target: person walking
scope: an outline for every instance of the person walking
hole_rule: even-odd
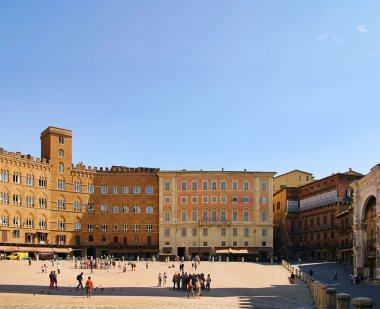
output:
[[[158,287],[161,287],[162,285],[162,277],[161,273],[159,273],[158,278]]]
[[[188,298],[190,298],[190,293],[191,293],[193,298],[195,297],[194,292],[192,280],[192,279],[191,275],[188,279],[188,283],[187,287],[188,291]]]
[[[208,274],[206,280],[205,279],[206,283],[206,290],[209,291],[210,290],[211,278],[210,274]]]
[[[166,272],[164,272],[163,277],[163,286],[166,286],[166,282],[167,276]]]
[[[200,300],[201,292],[201,283],[199,277],[196,279],[196,295]]]
[[[50,285],[49,286],[51,289],[54,288],[54,278],[53,271],[51,271],[51,273],[49,275]]]
[[[333,281],[337,281],[338,280],[338,276],[337,271],[334,271],[333,280]]]
[[[295,276],[293,272],[291,275],[291,283],[294,284],[294,282]]]
[[[79,288],[80,286],[83,291],[84,288],[82,284],[83,278],[83,272],[81,272],[77,277],[76,279],[78,280],[78,284],[76,288],[77,292]]]
[[[57,288],[58,290],[57,281],[57,275],[55,271],[53,271],[53,278],[56,290]]]
[[[60,274],[61,268],[59,263],[57,263],[57,270],[58,274]]]
[[[91,276],[89,276],[85,286],[86,288],[87,298],[90,298],[93,290],[93,283],[91,279]]]

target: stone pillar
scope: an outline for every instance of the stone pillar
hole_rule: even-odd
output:
[[[320,308],[327,308],[326,299],[327,299],[326,294],[327,286],[323,284],[321,284],[320,287],[320,292],[319,296],[320,302],[319,300],[320,306]]]
[[[370,298],[362,297],[358,297],[360,298],[356,298],[352,299],[352,302],[354,309],[372,309],[374,305],[374,300]]]
[[[242,261],[244,264],[244,257],[242,257]]]
[[[336,289],[332,288],[327,288],[326,293],[327,299],[326,304],[327,302],[327,308],[330,309],[336,309],[337,304],[336,303]]]
[[[214,262],[214,256],[212,256],[212,262]]]
[[[349,309],[350,307],[349,301],[350,299],[350,295],[345,293],[340,293],[336,295],[337,303],[337,309]]]
[[[320,282],[318,281],[314,281],[313,290],[313,296],[314,302],[317,308],[318,308],[319,303],[318,302],[319,298],[318,294],[319,290],[319,286]]]
[[[229,257],[227,255],[226,261],[229,262]]]

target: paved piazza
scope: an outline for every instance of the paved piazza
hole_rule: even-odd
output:
[[[48,274],[41,272],[41,267],[44,263],[48,265],[48,272],[53,269],[50,261],[33,261],[30,267],[26,261],[0,261],[0,308],[78,308],[116,309],[127,308],[242,308],[313,308],[310,294],[305,284],[297,280],[293,286],[289,282],[289,273],[279,265],[251,263],[201,262],[196,273],[212,274],[211,291],[205,291],[200,299],[187,298],[187,292],[180,290],[172,291],[172,277],[175,271],[179,270],[179,263],[169,262],[168,264],[161,262],[150,263],[147,270],[144,262],[137,263],[136,271],[132,272],[129,267],[125,273],[116,268],[108,271],[102,270],[96,270],[92,277],[95,289],[92,299],[87,299],[84,292],[74,290],[77,283],[76,277],[82,270],[74,268],[74,262],[60,261],[61,273],[58,277],[58,290],[49,288],[49,281]],[[158,272],[166,272],[168,276],[166,287],[157,287]],[[190,261],[185,263],[185,272],[192,272]],[[90,274],[90,270],[84,269],[84,279]],[[169,268],[174,263],[175,268]]]

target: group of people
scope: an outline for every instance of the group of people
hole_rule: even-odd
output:
[[[211,281],[211,275],[209,274],[205,277],[204,273],[196,274],[187,274],[187,272],[180,272],[174,274],[172,280],[173,286],[173,290],[188,290],[188,299],[191,295],[196,298],[200,298],[204,290],[210,291]]]

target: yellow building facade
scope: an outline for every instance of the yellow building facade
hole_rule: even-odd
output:
[[[313,182],[314,178],[312,173],[306,172],[299,170],[296,169],[294,170],[274,177],[273,182],[273,192],[277,192],[285,187],[297,187]]]
[[[237,260],[243,258],[247,260],[267,260],[272,258],[273,244],[273,212],[272,203],[273,173],[269,172],[203,171],[159,171],[159,230],[160,254],[173,255],[180,257],[191,258],[198,255],[202,258],[212,257]]]

